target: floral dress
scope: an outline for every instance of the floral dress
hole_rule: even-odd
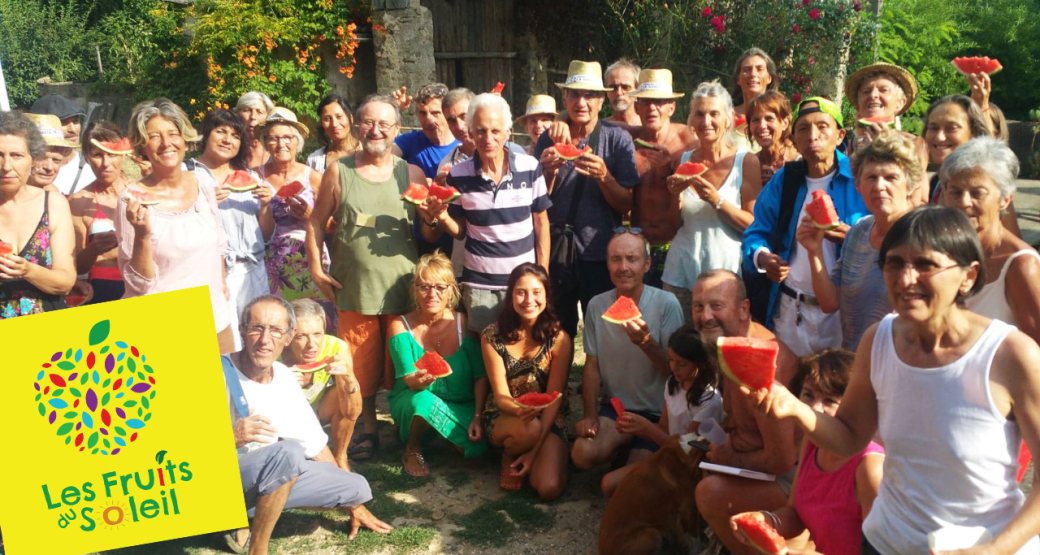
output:
[[[515,359],[508,351],[505,344],[499,336],[497,324],[493,324],[484,329],[482,336],[503,359],[509,391],[514,398],[530,392],[545,393],[548,387],[549,371],[552,358],[552,350],[556,341],[555,337],[545,343],[534,358],[521,360]],[[551,432],[567,444],[567,434],[566,417],[568,410],[568,400],[564,390],[560,408],[556,416]],[[483,418],[486,436],[491,439],[495,421],[501,413],[494,399],[494,395],[488,395]]]
[[[310,275],[305,243],[306,231],[306,221],[297,219],[290,214],[288,205],[285,199],[275,195],[270,202],[276,225],[274,233],[268,244],[265,259],[267,274],[271,293],[290,301],[302,298],[309,298],[319,303],[326,312],[326,333],[336,335],[337,312],[334,304],[325,298]],[[303,190],[296,196],[313,208],[315,199],[310,179],[311,168],[307,167],[298,181],[303,185]],[[322,246],[322,264],[327,273],[330,263],[327,247]]]
[[[46,294],[24,279],[0,281],[0,320],[65,308],[63,299],[59,296]],[[50,270],[52,263],[48,210],[49,204],[49,192],[45,191],[43,199],[43,214],[31,238],[18,255],[30,262]]]

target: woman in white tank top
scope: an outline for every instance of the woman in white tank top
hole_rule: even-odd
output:
[[[1014,325],[1040,343],[1040,256],[1034,248],[1005,228],[1001,220],[1001,214],[1011,203],[1019,170],[1019,163],[1016,156],[1007,145],[997,139],[979,138],[969,141],[958,148],[945,159],[939,173],[943,187],[939,200],[940,204],[961,210],[968,215],[978,234],[985,256],[984,264],[988,278],[981,292],[967,301],[967,308],[979,314]]]
[[[879,495],[863,525],[865,554],[929,555],[929,533],[954,527],[984,527],[992,536],[990,543],[954,553],[1040,553],[1040,501],[1035,487],[1027,501],[1015,480],[1019,445],[1023,438],[1032,450],[1040,449],[1040,378],[1033,367],[1040,358],[1040,349],[1034,341],[1008,324],[972,313],[964,308],[964,301],[981,290],[985,280],[982,249],[970,221],[960,212],[951,208],[922,207],[909,212],[891,228],[880,249],[880,264],[895,312],[868,330],[861,341],[846,394],[835,418],[818,415],[779,384],[752,393],[761,411],[775,418],[796,418],[816,445],[839,454],[852,454],[864,448],[879,431],[887,453]]]

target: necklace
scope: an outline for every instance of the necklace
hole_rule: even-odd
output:
[[[785,159],[788,146],[786,143],[778,153],[777,157],[770,161],[762,160],[761,156],[759,160],[763,163],[768,163],[769,167],[775,171],[776,170],[785,163]],[[766,154],[769,152],[764,149],[760,153],[760,157],[762,154]]]

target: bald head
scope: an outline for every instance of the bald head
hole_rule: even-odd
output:
[[[746,289],[742,280],[736,273],[726,270],[712,270],[699,275],[692,292],[692,316],[694,324],[705,340],[710,343],[715,343],[719,337],[746,336],[750,328],[750,302],[747,298]]]

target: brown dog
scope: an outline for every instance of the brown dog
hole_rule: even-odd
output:
[[[606,507],[599,529],[599,555],[649,555],[658,553],[666,541],[684,542],[690,537],[698,537],[701,531],[700,520],[695,501],[695,489],[703,474],[699,466],[705,451],[692,447],[687,453],[676,438],[641,462],[621,481]]]

